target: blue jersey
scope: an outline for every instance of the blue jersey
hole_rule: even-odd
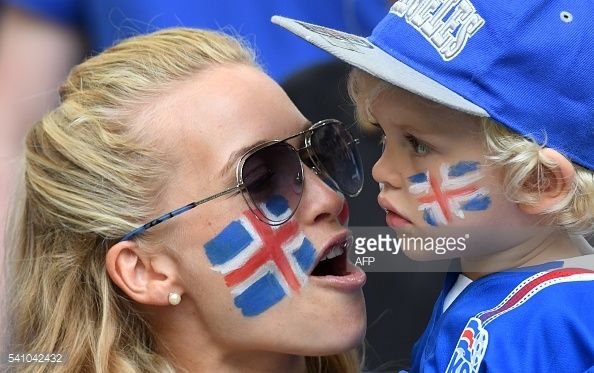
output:
[[[445,286],[439,297],[426,330],[413,349],[411,372],[584,372],[594,367],[594,271],[583,269],[561,267],[562,261],[546,265],[527,268],[517,271],[509,271],[490,274],[469,284],[448,308],[442,313],[444,299],[456,280],[458,273],[449,273],[446,277]]]
[[[256,50],[259,62],[274,79],[281,82],[293,73],[308,66],[330,60],[331,55],[270,23],[270,17],[276,14],[324,25],[356,34],[367,36],[388,10],[388,1],[382,0],[177,0],[4,0],[5,3],[50,20],[80,29],[85,35],[92,53],[97,53],[110,46],[116,41],[130,36],[153,31],[167,27],[180,26],[222,30],[242,37]]]

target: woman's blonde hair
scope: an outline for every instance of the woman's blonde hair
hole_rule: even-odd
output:
[[[133,304],[110,280],[105,267],[106,250],[120,237],[152,216],[156,201],[172,168],[167,156],[147,127],[130,125],[140,114],[176,83],[185,81],[214,65],[243,64],[257,67],[252,51],[235,39],[220,33],[181,28],[173,28],[126,40],[74,68],[60,90],[61,105],[33,126],[27,136],[23,183],[14,214],[12,227],[10,289],[9,317],[11,324],[10,351],[67,353],[67,362],[61,365],[27,364],[15,366],[15,370],[27,372],[174,372],[173,364],[156,351],[157,336]],[[308,372],[356,372],[357,358],[351,352],[331,357],[311,358],[307,360]]]
[[[540,144],[530,139],[513,132],[502,125],[486,117],[482,121],[482,129],[485,136],[485,144],[488,150],[487,158],[502,170],[503,180],[506,195],[509,200],[519,203],[533,204],[538,200],[540,192],[551,182],[552,170],[557,165],[541,151],[547,144]],[[560,227],[573,234],[583,234],[592,232],[594,228],[594,172],[573,163],[576,175],[569,192],[564,199],[547,210],[543,215],[543,221]],[[366,126],[375,121],[370,111],[370,106],[379,93],[392,85],[358,69],[354,69],[351,73],[348,86],[350,95],[356,106],[356,115],[359,122]]]

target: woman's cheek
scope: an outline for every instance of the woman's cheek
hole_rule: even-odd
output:
[[[279,226],[271,226],[258,220],[252,212],[247,209],[237,219],[230,222],[205,244],[204,248],[208,259],[212,265],[211,269],[221,274],[234,300],[235,305],[245,317],[255,317],[265,312],[289,296],[297,295],[302,287],[307,283],[308,275],[315,261],[316,252],[312,244],[305,236],[294,218]]]

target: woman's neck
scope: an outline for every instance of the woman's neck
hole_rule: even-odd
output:
[[[188,321],[196,313],[181,308],[181,304],[173,309],[168,309],[164,315],[160,309],[159,315],[150,319],[162,321],[151,323],[158,337],[158,351],[172,362],[178,372],[187,372],[258,373],[276,372],[297,373],[306,373],[305,357],[260,350],[256,347],[251,350],[241,350],[231,347],[226,347],[217,339],[210,336],[211,331],[199,326],[196,322]],[[187,302],[185,307],[191,307]],[[162,320],[167,320],[166,325]]]
[[[305,357],[301,356],[271,353],[272,352],[252,351],[234,352],[224,353],[200,350],[195,350],[191,348],[186,348],[181,351],[178,350],[172,358],[172,360],[178,372],[210,372],[233,373],[274,373],[278,372],[295,373],[306,373]]]

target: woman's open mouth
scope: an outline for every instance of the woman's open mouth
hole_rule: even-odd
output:
[[[318,281],[322,281],[328,285],[335,287],[346,289],[357,289],[362,287],[366,279],[365,273],[348,260],[348,250],[352,247],[354,240],[352,235],[348,234],[328,245],[322,253],[318,262],[312,271],[310,275]]]

